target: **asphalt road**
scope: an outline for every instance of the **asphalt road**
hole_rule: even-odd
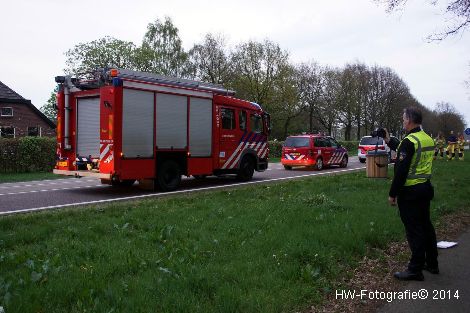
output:
[[[469,294],[470,268],[468,265],[470,260],[470,232],[468,231],[458,239],[458,245],[452,248],[439,250],[439,259],[440,275],[434,275],[424,271],[425,280],[421,282],[413,281],[408,283],[404,282],[401,289],[397,291],[397,295],[407,295],[401,297],[389,298],[390,303],[388,303],[379,309],[377,313],[398,313],[402,312],[431,313],[447,312],[458,313],[470,312],[470,298]]]
[[[318,171],[302,168],[295,168],[289,171],[285,170],[280,163],[270,163],[267,172],[256,172],[251,182],[239,183],[234,177],[211,177],[201,180],[197,180],[193,178],[184,178],[178,191],[166,193],[143,190],[135,184],[131,187],[116,187],[108,185],[102,185],[98,179],[92,178],[69,178],[50,180],[9,183],[0,184],[0,215],[43,210],[55,208],[87,204],[136,199],[148,197],[154,197],[173,194],[194,192],[213,189],[228,188],[237,186],[286,180],[311,176],[326,175],[334,173],[345,173],[365,168],[365,164],[360,163],[354,156],[349,161],[348,168],[333,167]]]

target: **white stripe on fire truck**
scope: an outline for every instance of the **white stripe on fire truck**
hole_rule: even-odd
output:
[[[266,147],[267,143],[265,141],[262,146],[258,149],[257,154],[259,156],[261,156],[262,153]]]
[[[269,148],[267,142],[266,142],[264,146],[263,150],[260,155],[261,158],[264,158],[269,150]]]
[[[243,149],[240,152],[237,157],[229,167],[231,169],[232,169],[237,165],[240,158],[243,153],[246,149],[250,147],[253,148],[257,153],[257,150],[262,142],[256,144],[256,142],[247,142],[247,143]],[[256,145],[256,148],[253,147]]]
[[[268,151],[269,150],[267,146],[266,146],[264,151],[260,157],[260,158],[264,158],[266,155]]]
[[[235,156],[237,152],[238,152],[240,148],[241,150],[242,144],[243,146],[245,142],[240,142],[239,146],[238,146],[227,161],[226,161],[222,167],[222,169],[225,169]]]
[[[233,161],[229,167],[229,169],[233,169],[238,162],[242,154],[245,150],[246,149],[248,148],[248,145],[250,145],[250,142],[247,142],[245,145],[245,147],[239,151],[239,154],[238,151],[236,152],[237,156],[234,161]]]
[[[106,145],[103,151],[104,152],[101,152],[100,156],[100,160],[104,159],[110,148],[110,144],[104,144]]]
[[[251,144],[251,140],[252,140],[257,138],[257,134],[250,133],[246,135],[248,136],[246,137],[242,137],[241,146],[241,147],[236,150],[233,153],[230,158],[232,159],[231,161],[230,159],[224,164],[225,168],[227,168],[232,169],[237,162],[238,162],[240,156],[247,147]],[[235,157],[234,163],[231,163],[232,161]],[[245,140],[247,141],[242,141]]]
[[[256,146],[254,150],[257,151],[258,151],[258,150],[263,143],[263,141],[260,141]]]

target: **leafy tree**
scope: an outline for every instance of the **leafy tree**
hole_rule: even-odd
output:
[[[231,73],[231,66],[229,57],[227,51],[226,42],[224,37],[220,35],[206,34],[203,42],[194,45],[193,48],[189,51],[190,69],[192,73],[191,76],[196,79],[207,82],[219,84],[224,84],[229,81]]]
[[[66,73],[75,75],[92,71],[97,68],[112,67],[131,69],[136,69],[136,57],[135,53],[136,49],[135,45],[131,42],[123,41],[109,36],[89,42],[79,44],[65,53],[66,57]]]
[[[270,101],[271,108],[273,109],[272,120],[275,127],[273,134],[275,136],[283,139],[287,137],[288,133],[289,127],[294,119],[303,113],[301,104],[299,100],[299,93],[295,81],[297,72],[293,66],[285,66],[280,74],[273,88],[273,95]]]
[[[153,23],[148,24],[146,32],[143,39],[142,45],[137,51],[138,59],[138,66],[139,70],[156,73],[163,75],[180,77],[187,76],[188,72],[188,55],[183,49],[181,40],[178,33],[179,31],[170,18],[167,16],[163,22],[158,19]]]
[[[56,123],[57,122],[56,97],[56,93],[52,91],[49,98],[46,102],[40,109],[41,112],[52,121]]]
[[[231,60],[233,68],[233,75],[230,83],[239,96],[269,107],[271,98],[276,84],[286,72],[286,69],[289,65],[287,52],[281,49],[279,45],[266,39],[263,43],[251,41],[238,45],[231,56]]]

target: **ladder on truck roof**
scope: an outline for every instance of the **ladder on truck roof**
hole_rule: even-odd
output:
[[[186,79],[165,76],[152,73],[136,71],[129,70],[123,69],[118,69],[118,73],[117,77],[125,80],[126,79],[156,83],[173,86],[183,87],[201,90],[231,96],[235,95],[234,91],[227,89],[222,85]]]

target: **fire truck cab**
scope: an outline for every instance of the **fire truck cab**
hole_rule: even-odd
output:
[[[136,181],[151,183],[164,191],[176,190],[183,175],[199,178],[212,175],[236,174],[239,180],[251,180],[254,171],[265,171],[268,165],[268,153],[269,115],[258,104],[232,97],[235,93],[219,85],[162,76],[154,74],[119,69],[99,69],[86,79],[79,79],[68,76],[55,77],[59,87],[57,98],[58,110],[57,143],[57,162],[53,173],[78,177],[89,176],[101,179],[102,183],[117,185],[131,185]]]

